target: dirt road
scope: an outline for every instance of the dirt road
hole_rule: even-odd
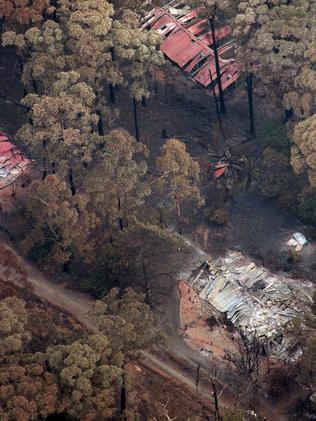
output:
[[[67,311],[73,315],[84,325],[89,329],[96,332],[97,330],[89,318],[87,314],[96,300],[87,295],[79,292],[67,289],[61,285],[57,284],[45,277],[33,267],[10,246],[6,244],[6,247],[12,251],[20,263],[26,271],[27,275],[27,281],[31,283],[34,289],[34,293],[39,297],[50,302],[50,303]],[[173,362],[169,361],[167,355],[163,358],[153,354],[143,351],[143,356],[142,365],[161,374],[170,379],[175,380],[179,385],[188,389],[192,393],[196,393],[195,378],[191,370],[185,371],[184,369],[177,367],[175,360]],[[181,346],[177,346],[177,356],[184,360],[188,358],[184,347],[181,355]],[[207,396],[210,404],[212,402],[206,387],[203,393],[203,388],[201,388],[201,394]],[[191,361],[188,366],[197,365]]]

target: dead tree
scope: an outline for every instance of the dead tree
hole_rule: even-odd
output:
[[[215,421],[220,421],[220,415],[218,399],[218,395],[215,381],[214,380],[211,376],[210,378],[210,381],[212,386],[213,392],[214,401],[215,409]]]
[[[215,64],[217,79],[218,90],[219,94],[220,106],[220,110],[222,114],[226,114],[226,110],[223,91],[221,77],[221,70],[220,68],[217,42],[216,33],[214,25],[215,17],[216,19],[217,9],[216,4],[214,7],[212,16],[209,19],[209,23],[211,28],[212,38],[212,46],[214,53]]]
[[[134,122],[135,132],[135,136],[138,143],[140,140],[139,131],[138,114],[137,106],[137,102],[134,96],[133,97],[133,102],[132,100],[133,108],[133,114]]]
[[[261,346],[256,333],[250,339],[244,334],[240,331],[239,335],[236,342],[237,346],[237,351],[236,353],[226,350],[225,353],[225,358],[229,361],[236,367],[241,375],[251,376],[255,381],[258,375],[259,363],[259,358],[260,354]]]
[[[201,377],[200,379],[201,371],[201,363],[199,363],[196,370],[196,379],[195,383],[197,392],[199,396],[199,402],[201,406],[201,411],[205,421],[210,421],[215,419],[215,421],[219,421],[221,420],[219,408],[219,397],[217,391],[216,384],[212,376],[209,379],[210,382],[212,387],[212,398],[214,401],[215,418],[212,417],[210,413],[205,404],[203,401],[203,397],[202,392],[199,388]]]
[[[249,114],[250,126],[250,133],[252,134],[253,138],[255,138],[255,134],[254,115],[253,96],[253,73],[247,71],[246,78],[247,89],[248,101]]]
[[[161,414],[164,420],[169,421],[176,421],[177,419],[177,417],[171,417],[171,414],[170,416],[168,408],[169,402],[169,397],[168,397],[166,402],[164,403],[160,403],[159,401],[159,405],[161,408]],[[154,416],[153,421],[157,421],[159,420],[155,417]]]

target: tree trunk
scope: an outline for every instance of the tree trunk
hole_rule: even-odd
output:
[[[72,168],[69,168],[68,177],[69,182],[72,195],[74,196],[76,194],[76,190],[73,178],[73,173]]]
[[[217,392],[216,385],[212,378],[210,378],[211,383],[212,385],[214,398],[215,410],[215,420],[218,421],[220,420],[220,414],[218,401],[218,397]]]
[[[51,166],[52,174],[55,174],[56,172],[55,162],[51,162]]]
[[[102,120],[101,113],[98,109],[97,114],[99,118],[97,128],[98,126],[98,133],[100,136],[104,136],[104,130]]]
[[[120,405],[120,411],[123,420],[126,420],[126,416],[124,414],[125,410],[126,412],[127,402],[126,389],[125,380],[125,376],[123,376],[123,380],[121,388]]]
[[[223,127],[222,122],[220,111],[218,103],[218,99],[215,92],[215,86],[214,86],[212,74],[211,70],[209,70],[210,77],[211,81],[212,90],[215,104],[217,117],[219,125],[220,130],[222,134],[224,142],[225,142],[225,135]]]
[[[145,302],[147,305],[151,305],[151,293],[150,286],[147,275],[146,268],[146,267],[143,261],[142,262],[142,272],[144,285],[145,293]]]
[[[133,114],[134,118],[135,134],[136,139],[138,142],[140,141],[139,134],[138,118],[137,109],[137,102],[134,96],[133,99]]]
[[[253,74],[252,72],[248,73],[247,71],[246,81],[247,83],[248,103],[249,112],[250,126],[250,132],[252,135],[254,139],[255,137],[254,116],[253,101]]]
[[[220,110],[222,114],[226,114],[226,109],[224,100],[224,96],[222,86],[220,69],[218,52],[217,47],[217,42],[215,34],[214,21],[215,16],[210,19],[209,20],[211,28],[212,36],[212,41],[213,45],[212,46],[214,53],[216,71],[218,88],[219,92],[220,106]]]
[[[23,62],[21,56],[17,55],[16,57],[18,62],[19,68],[19,73],[20,71],[19,77],[20,75],[19,79],[20,79],[23,73]],[[24,96],[28,95],[27,94],[27,92],[25,88],[23,88]]]
[[[43,167],[42,176],[42,180],[45,180],[47,176],[46,160],[46,158],[44,155],[43,160]]]
[[[5,19],[3,16],[0,20],[0,30],[2,34],[2,32]]]
[[[119,193],[118,196],[118,211],[119,215],[118,217],[119,227],[122,232],[124,230],[124,226],[122,217],[120,216],[121,210],[121,199]]]
[[[46,151],[45,153],[47,143],[46,142],[45,138],[42,143],[43,155],[43,167],[42,176],[42,180],[45,180],[47,176],[47,166]]]
[[[109,100],[111,104],[115,104],[116,100],[115,102],[115,87],[111,84],[109,84]]]
[[[115,89],[114,87],[110,82],[109,87],[109,100],[111,104],[115,104]],[[112,46],[110,50],[111,52],[111,59],[114,63],[115,59],[114,49]]]
[[[38,94],[39,92],[38,86],[35,80],[32,78],[32,83],[33,89],[35,94]]]
[[[153,89],[155,100],[156,102],[158,98],[158,83],[156,79],[156,73],[154,69],[152,74],[153,78]]]
[[[181,210],[179,200],[176,196],[175,200],[177,213],[178,221],[178,227],[179,233],[181,236],[183,232],[182,221],[181,214]]]
[[[291,108],[292,109],[287,110],[289,109],[285,109],[285,120],[286,122],[292,119],[293,117],[293,109]]]

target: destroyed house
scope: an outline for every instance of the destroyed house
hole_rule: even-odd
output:
[[[180,2],[172,2],[163,7],[156,7],[146,15],[143,22],[142,29],[154,30],[163,36],[164,38],[160,48],[168,60],[179,67],[186,75],[192,78],[195,82],[204,87],[209,87],[213,84],[215,89],[215,93],[218,93],[217,77],[216,70],[214,52],[212,46],[212,34],[207,19],[200,18],[198,9],[193,10],[188,6]],[[226,55],[233,50],[234,44],[230,38],[231,30],[229,26],[225,26],[216,30],[215,37],[218,44],[219,65],[220,69],[222,86],[223,90],[226,90],[230,87],[237,81],[239,74],[234,58],[225,58]]]
[[[4,191],[14,184],[19,181],[24,174],[28,166],[29,162],[28,160],[16,146],[10,142],[8,138],[4,134],[0,132],[0,192]]]
[[[313,286],[311,282],[304,280],[299,281],[280,274],[274,274],[265,268],[257,265],[239,252],[229,252],[224,256],[209,262],[205,262],[198,274],[189,278],[188,283],[199,295],[206,302],[216,311],[225,315],[228,321],[250,339],[256,336],[261,344],[263,349],[267,355],[272,355],[284,360],[295,359],[300,355],[301,351],[289,332],[288,327],[293,319],[303,313],[307,313],[313,300]]]

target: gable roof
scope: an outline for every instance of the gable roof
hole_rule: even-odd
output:
[[[163,7],[156,7],[144,17],[142,28],[156,31],[161,34],[164,38],[160,48],[163,53],[170,61],[178,66],[190,77],[196,82],[205,87],[209,87],[213,81],[215,87],[215,92],[218,92],[214,53],[212,46],[212,35],[208,24],[207,19],[199,17],[199,9],[192,9],[184,3],[174,1]],[[228,39],[228,41],[218,48],[219,63],[223,90],[227,89],[239,78],[239,74],[234,58],[227,59],[223,58],[224,54],[235,45],[229,38],[231,34],[231,29],[228,25],[217,29],[215,35],[217,42],[222,42]]]

